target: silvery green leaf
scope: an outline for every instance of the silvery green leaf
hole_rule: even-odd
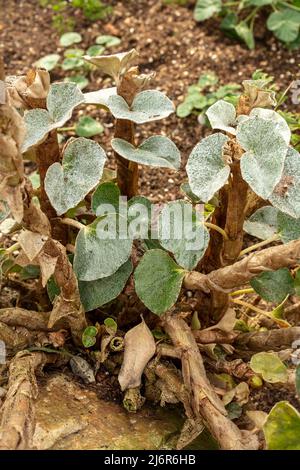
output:
[[[132,272],[132,265],[131,260],[127,260],[113,275],[104,278],[92,281],[79,281],[79,288],[81,301],[86,312],[100,307],[116,298],[121,293],[125,286],[128,279]]]
[[[284,167],[281,179],[274,189],[269,198],[270,202],[281,211],[288,214],[293,217],[298,218],[300,217],[300,155],[296,150],[291,147],[289,147],[286,158],[284,163]]]
[[[48,71],[50,71],[54,69],[58,63],[60,59],[60,55],[58,54],[50,54],[41,58],[33,64],[35,67],[39,68],[43,68],[47,70]]]
[[[262,118],[268,120],[270,120],[277,124],[277,129],[279,134],[282,136],[288,146],[291,136],[291,132],[287,123],[285,119],[278,113],[270,109],[260,108],[254,108],[250,113],[250,118],[256,118],[254,117]]]
[[[43,109],[31,109],[33,110],[26,111],[24,115],[24,119],[26,127],[26,132],[25,139],[22,146],[22,151],[23,153],[30,149],[30,148],[43,142],[50,131],[53,130],[54,126],[53,122],[47,110]]]
[[[136,95],[130,108],[124,99],[118,95],[110,97],[108,101],[108,107],[115,118],[120,119],[126,119],[136,123],[140,124],[157,120],[167,117],[175,110],[173,103],[164,93],[156,90],[148,90],[140,92]]]
[[[73,267],[78,279],[84,281],[92,281],[110,276],[116,272],[128,259],[131,253],[132,244],[132,240],[125,238],[123,239],[118,236],[114,216],[109,215],[104,217],[97,219],[91,225],[85,227],[80,230],[76,239],[74,261]],[[104,231],[99,232],[98,223],[103,224],[107,224],[107,229],[105,234],[107,238],[104,237]]]
[[[110,96],[117,95],[117,88],[115,87],[110,87],[112,88],[108,88],[92,92],[85,93],[84,95],[85,103],[99,105],[107,109],[108,109],[108,100]]]
[[[94,213],[97,214],[98,207],[104,204],[109,204],[115,207],[118,212],[119,200],[121,194],[118,186],[114,182],[108,181],[98,185],[94,192],[92,196],[91,207]]]
[[[152,136],[146,140],[140,145],[136,147],[122,139],[116,138],[111,141],[112,149],[126,159],[140,164],[158,167],[163,167],[167,168],[178,169],[180,165],[180,153],[177,147],[171,140],[164,136]]]
[[[64,47],[67,47],[71,45],[76,43],[80,43],[82,41],[82,37],[79,33],[75,32],[66,32],[68,33],[64,33],[60,38],[60,45]]]
[[[279,210],[271,206],[266,206],[259,209],[246,220],[243,227],[246,232],[251,235],[260,239],[265,240],[269,238],[278,233],[278,227],[277,218]]]
[[[45,190],[52,205],[55,209],[58,215],[61,215],[71,208],[75,207],[96,185],[101,178],[106,158],[104,150],[94,141],[82,137],[70,141],[65,148],[62,163],[54,163],[48,169],[45,180]]]
[[[56,127],[60,127],[64,125],[66,121],[71,118],[73,109],[84,101],[84,96],[76,84],[71,82],[67,83],[65,82],[63,83],[56,83],[51,86],[47,98],[47,107],[50,116],[55,124],[56,122]]]
[[[179,265],[186,269],[191,270],[195,267],[203,256],[208,246],[209,240],[209,233],[204,224],[204,219],[203,215],[193,209],[191,204],[182,200],[178,200],[165,205],[159,216],[159,239],[162,247],[174,254],[175,259]]]
[[[134,274],[136,293],[143,303],[155,314],[160,315],[169,309],[175,304],[180,292],[183,279],[185,274],[184,270],[179,267],[167,253],[159,249],[153,249],[146,252],[137,267]]]
[[[232,134],[236,133],[235,127],[236,123],[236,111],[234,105],[230,103],[223,100],[219,100],[211,106],[210,106],[206,112],[206,114],[213,129],[219,129],[223,130]]]
[[[201,198],[202,201],[207,202],[214,196],[215,192],[221,188],[226,182],[230,173],[230,167],[222,160],[224,146],[228,140],[228,137],[221,133],[217,133],[203,139],[200,143],[195,146],[189,157],[186,168],[189,180],[190,187],[194,194]]]
[[[300,239],[300,218],[296,219],[290,216],[279,211],[278,210],[278,215],[277,219],[278,225],[278,229],[280,233],[280,237],[283,242],[283,243],[287,243],[293,240],[297,240]]]
[[[120,38],[115,36],[109,35],[101,35],[97,37],[95,41],[97,45],[103,45],[106,47],[112,47],[120,44],[121,42]]]
[[[133,64],[138,55],[137,50],[133,49],[127,52],[112,55],[94,56],[94,57],[87,55],[83,57],[86,61],[95,65],[105,74],[109,75],[115,79],[117,79],[119,75],[124,74]]]
[[[241,170],[243,178],[249,185],[255,193],[264,199],[268,198],[276,185],[280,180],[288,147],[282,136],[278,133],[277,124],[270,120],[259,118],[245,120],[237,126],[237,141],[245,151],[241,159]]]

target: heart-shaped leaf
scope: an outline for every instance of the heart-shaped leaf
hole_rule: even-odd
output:
[[[99,185],[94,192],[92,196],[91,208],[96,215],[99,215],[99,206],[105,204],[109,204],[114,206],[118,212],[120,193],[119,187],[115,183],[111,182],[106,182]]]
[[[82,41],[82,37],[79,33],[73,32],[69,32],[64,34],[60,37],[60,45],[63,47],[67,47],[71,45],[76,43],[80,43]]]
[[[164,136],[152,136],[146,140],[140,145],[136,147],[124,140],[118,138],[112,139],[111,143],[113,150],[126,159],[140,164],[158,167],[162,167],[176,169],[180,168],[180,153],[177,147],[171,140]]]
[[[243,229],[249,234],[260,239],[264,240],[268,239],[277,233],[278,233],[278,224],[277,219],[279,210],[271,206],[266,206],[259,209],[245,221]]]
[[[260,108],[254,108],[250,113],[249,117],[252,118],[260,118],[264,119],[269,120],[277,124],[277,132],[282,136],[288,146],[291,136],[291,132],[289,127],[285,119],[278,113],[270,109]]]
[[[166,252],[158,249],[146,251],[135,271],[134,275],[136,292],[138,296],[149,309],[156,314],[160,315],[169,309],[175,304],[180,292],[183,279],[185,274],[184,270],[179,267]]]
[[[60,55],[58,54],[50,54],[43,57],[34,63],[33,65],[38,68],[42,68],[48,70],[46,71],[50,71],[54,69],[57,65],[60,59]]]
[[[69,83],[63,82],[51,85],[49,91],[47,98],[47,110],[41,109],[33,109],[25,112],[24,118],[26,126],[26,134],[22,149],[23,152],[29,150],[32,146],[37,145],[42,142],[50,131],[64,125],[66,121],[70,119],[72,115],[73,109],[84,101],[84,96],[78,87],[75,83]]]
[[[112,96],[108,99],[108,107],[115,118],[129,120],[138,124],[159,120],[167,117],[176,110],[175,109],[172,101],[163,93],[157,90],[148,90],[140,92],[136,95],[130,107],[120,95]]]
[[[236,133],[235,127],[236,123],[236,112],[235,108],[232,104],[227,102],[223,100],[219,100],[211,106],[210,106],[206,112],[206,114],[213,129],[219,129],[223,130],[232,134]]]
[[[213,196],[226,182],[230,173],[230,167],[223,160],[223,149],[229,138],[221,133],[217,133],[203,139],[200,143],[195,146],[189,157],[186,168],[189,180],[190,187],[194,194],[201,198],[201,201],[208,202]]]
[[[245,151],[241,159],[241,169],[243,177],[256,194],[265,199],[267,199],[271,194],[281,177],[284,165],[284,161],[287,153],[288,147],[284,139],[278,132],[278,126],[276,122],[256,117],[255,119],[248,119],[240,123],[237,128],[237,139],[239,143]]]
[[[106,304],[116,298],[123,290],[132,272],[132,264],[130,260],[128,260],[113,274],[104,278],[92,281],[79,281],[79,288],[81,301],[84,307],[85,311],[93,310]]]
[[[210,18],[216,14],[221,12],[222,8],[222,1],[220,0],[197,0],[197,1],[194,12],[194,17],[196,21],[203,21],[209,18]]]
[[[265,300],[269,302],[273,302],[278,303],[282,302],[286,297],[288,295],[294,293],[294,284],[293,279],[288,268],[280,268],[279,270],[273,271],[264,272],[259,275],[251,280],[250,283],[253,289]]]
[[[287,368],[280,359],[276,353],[270,352],[262,352],[255,354],[251,357],[250,366],[252,370],[256,373],[261,375],[264,380],[270,383],[286,382],[288,378],[288,373]]]
[[[109,215],[100,219],[96,219],[93,223],[85,227],[80,230],[76,239],[74,261],[73,267],[78,279],[84,281],[93,281],[110,276],[116,272],[128,259],[131,253],[132,244],[132,240],[127,238],[121,238],[117,230],[116,215]]]
[[[95,41],[97,45],[103,45],[106,47],[113,47],[120,44],[121,42],[120,38],[110,35],[101,35],[97,37]]]
[[[61,215],[78,204],[96,185],[101,178],[106,158],[104,150],[95,142],[91,140],[83,138],[78,138],[70,141],[65,148],[62,164],[58,163],[52,164],[48,169],[45,180],[45,190],[52,205],[55,209],[58,215]]]
[[[274,32],[274,35],[279,39],[284,42],[289,43],[296,40],[299,32],[300,22],[300,12],[289,8],[283,10],[275,11],[268,16],[267,25],[268,29]]]
[[[119,75],[124,74],[134,63],[138,55],[137,50],[133,49],[127,52],[111,55],[107,55],[91,57],[90,55],[83,56],[86,61],[95,65],[105,74],[109,75],[117,80]]]
[[[175,259],[179,265],[186,269],[191,270],[195,267],[203,256],[208,246],[209,240],[209,233],[204,224],[204,219],[203,215],[193,209],[193,206],[187,202],[180,200],[166,204],[161,213],[159,219],[159,239],[162,247],[174,254]]]
[[[277,403],[271,410],[266,421],[263,428],[268,450],[300,450],[300,442],[299,438],[300,432],[300,414],[295,408],[286,401],[282,401]]]
[[[282,176],[279,182],[275,187],[272,193],[269,197],[270,202],[281,211],[288,214],[293,217],[298,218],[300,217],[300,154],[293,148],[289,147],[285,161]]]
[[[97,121],[94,119],[88,116],[84,116],[79,119],[79,120],[76,126],[75,131],[78,136],[88,138],[102,133],[104,130],[103,126]]]

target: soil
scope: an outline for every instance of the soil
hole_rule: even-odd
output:
[[[189,8],[166,4],[161,0],[125,0],[105,2],[113,6],[113,14],[105,20],[92,22],[87,21],[80,11],[70,11],[76,22],[74,29],[82,34],[84,39],[79,47],[85,48],[93,44],[96,37],[101,34],[111,34],[119,36],[123,42],[111,51],[118,52],[135,47],[140,54],[139,63],[141,71],[145,73],[155,71],[156,75],[152,86],[163,91],[178,105],[182,101],[188,86],[196,82],[200,74],[211,70],[217,74],[221,84],[236,82],[249,78],[256,69],[262,69],[275,77],[281,88],[285,89],[291,81],[300,78],[300,52],[288,50],[265,29],[263,22],[258,22],[256,33],[256,50],[250,51],[243,45],[225,37],[218,27],[218,20],[212,20],[197,24],[193,19],[192,10],[194,1],[189,2]],[[0,44],[3,48],[7,74],[23,74],[33,63],[44,55],[63,51],[59,46],[60,33],[52,27],[52,11],[46,7],[41,7],[39,0],[1,0],[3,16],[0,20]],[[140,126],[137,130],[137,140],[141,141],[154,133],[162,133],[172,138],[182,152],[182,169],[177,173],[171,170],[149,168],[145,167],[140,170],[140,188],[142,193],[154,201],[173,200],[180,195],[180,185],[186,177],[184,167],[190,151],[208,129],[199,124],[195,115],[180,120],[175,114],[168,119],[147,125]],[[109,143],[112,131],[112,118],[106,113],[97,111],[92,107],[88,114],[99,117],[105,126],[105,133],[98,139],[107,151],[113,167],[112,154]],[[110,85],[109,80],[95,73],[93,81],[85,91],[91,91]],[[63,78],[63,73],[58,69],[52,75],[52,81]],[[87,109],[78,112],[87,113]],[[287,104],[291,106],[290,97]]]

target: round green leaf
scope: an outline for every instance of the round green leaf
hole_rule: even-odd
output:
[[[94,213],[97,214],[98,207],[104,204],[108,204],[113,205],[118,212],[120,194],[120,190],[116,184],[112,182],[105,182],[97,186],[92,196],[91,207]]]
[[[64,80],[66,82],[71,82],[76,84],[80,90],[82,90],[89,85],[89,81],[85,76],[81,75],[73,75],[75,76],[65,77]]]
[[[105,47],[96,44],[89,47],[87,51],[86,51],[89,56],[94,57],[100,55],[105,51]]]
[[[280,303],[285,299],[287,295],[294,293],[294,284],[293,279],[288,268],[281,268],[275,271],[270,271],[264,272],[250,281],[252,288],[265,300],[269,302]]]
[[[254,108],[251,112],[249,116],[251,118],[260,118],[264,119],[269,120],[276,124],[277,128],[277,132],[282,136],[288,146],[291,136],[291,132],[289,127],[285,119],[278,113],[270,109],[260,108]]]
[[[235,127],[236,123],[236,112],[235,108],[232,104],[227,102],[223,100],[219,100],[211,106],[210,106],[206,112],[206,114],[213,129],[219,129],[223,130],[232,134],[236,133]]]
[[[74,270],[79,280],[86,281],[92,281],[108,277],[115,273],[128,259],[131,253],[132,244],[132,240],[119,237],[112,216],[107,216],[97,220],[91,224],[81,229],[78,234],[75,245]],[[108,226],[106,233],[107,238],[104,238],[103,233],[99,232],[97,225],[102,222]]]
[[[64,51],[64,56],[67,58],[81,58],[84,54],[85,51],[82,49],[75,48],[71,48]]]
[[[78,136],[82,137],[86,137],[88,138],[102,133],[104,130],[103,126],[97,121],[89,116],[85,116],[80,118],[76,126],[75,131]]]
[[[60,59],[60,55],[58,54],[50,54],[43,57],[34,63],[33,65],[38,68],[43,68],[49,71],[53,70],[57,65]]]
[[[202,215],[195,211],[190,203],[180,200],[165,204],[165,206],[159,215],[159,239],[162,247],[171,252],[179,265],[186,269],[191,270],[195,267],[203,256],[208,246],[209,240],[209,233],[204,224],[204,219]]]
[[[277,123],[270,120],[263,119],[258,117],[254,119],[248,119],[240,123],[237,128],[237,137],[238,143],[242,146],[245,151],[241,159],[241,170],[244,180],[248,183],[255,193],[266,200],[271,194],[281,177],[284,165],[284,161],[287,153],[288,147],[284,139],[278,132]]]
[[[276,353],[270,352],[262,352],[255,354],[251,357],[250,366],[252,370],[256,373],[261,375],[264,380],[270,383],[286,382],[288,378],[288,373],[287,368],[280,359]]]
[[[298,411],[286,401],[281,401],[274,406],[270,412],[263,428],[268,450],[300,450],[300,442],[299,438],[300,434],[300,415]]]
[[[80,43],[82,41],[82,37],[79,33],[73,32],[69,32],[64,34],[60,37],[60,46],[65,47],[67,47],[71,45],[76,43]]]
[[[65,148],[62,163],[54,163],[48,169],[45,180],[45,190],[52,205],[55,209],[58,215],[61,215],[77,205],[96,185],[101,178],[106,157],[104,150],[95,142],[81,137],[70,141]]]
[[[126,159],[140,164],[158,167],[163,167],[167,168],[178,169],[180,165],[180,152],[174,143],[166,137],[162,136],[152,136],[146,140],[140,145],[136,147],[124,140],[118,138],[112,139],[111,143],[113,150]]]
[[[84,62],[83,59],[75,57],[70,57],[72,58],[65,58],[61,66],[64,71],[67,71],[76,69],[84,66]]]
[[[180,292],[182,283],[185,273],[172,259],[166,252],[158,249],[154,249],[146,252],[137,267],[134,274],[136,293],[143,303],[155,314],[160,315],[172,307],[176,302]]]
[[[265,240],[269,238],[278,233],[278,223],[277,219],[279,211],[275,208],[271,206],[266,206],[259,209],[245,221],[243,229],[249,234],[260,239]]]
[[[163,93],[157,90],[148,90],[140,92],[136,95],[130,108],[125,100],[120,95],[112,96],[108,99],[108,106],[111,112],[116,119],[125,119],[140,124],[162,119],[169,116],[175,109],[171,100]]]
[[[194,194],[201,198],[201,201],[208,202],[213,196],[226,182],[230,173],[230,167],[223,160],[223,150],[224,146],[228,140],[228,137],[220,133],[216,133],[205,138],[195,147],[189,157],[186,168],[190,186],[191,189]]]
[[[93,326],[86,327],[82,335],[82,342],[84,347],[87,348],[92,347],[96,342],[96,337],[98,332],[97,328]]]
[[[123,290],[132,272],[132,264],[130,260],[128,260],[112,275],[104,278],[88,282],[84,281],[79,281],[79,288],[81,301],[86,312],[100,307],[115,299]]]
[[[293,217],[298,218],[300,217],[300,154],[293,148],[289,147],[285,161],[282,176],[279,182],[275,187],[269,198],[270,202],[281,211],[288,214]]]
[[[267,21],[267,26],[269,30],[273,31],[275,36],[282,41],[288,43],[294,41],[297,37],[299,32],[300,22],[300,12],[287,8],[283,10],[276,11],[270,14]]]
[[[106,47],[111,47],[119,45],[121,42],[120,38],[110,35],[101,35],[97,37],[95,42],[99,45],[103,45]]]
[[[206,20],[210,18],[216,14],[220,13],[222,9],[222,1],[220,0],[197,0],[197,1],[194,12],[194,17],[196,21],[202,21]]]

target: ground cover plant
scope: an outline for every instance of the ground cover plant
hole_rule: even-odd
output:
[[[244,411],[250,392],[266,383],[277,384],[299,393],[299,371],[296,367],[299,327],[291,325],[283,314],[289,299],[299,296],[298,272],[300,216],[299,195],[300,161],[298,152],[290,145],[291,132],[284,118],[271,108],[276,106],[275,95],[264,78],[246,80],[236,105],[223,100],[217,101],[205,111],[214,132],[199,142],[188,157],[187,167],[186,198],[155,207],[138,191],[139,165],[178,170],[180,163],[180,151],[166,135],[154,135],[141,142],[136,137],[137,126],[167,118],[175,111],[174,105],[164,93],[149,88],[153,74],[140,74],[136,64],[137,54],[134,49],[118,55],[84,55],[83,59],[114,79],[115,86],[84,94],[73,82],[50,83],[49,74],[43,69],[31,69],[26,76],[6,79],[5,98],[1,106],[1,182],[2,220],[10,220],[10,231],[17,233],[17,240],[1,250],[2,281],[11,276],[40,276],[42,288],[37,294],[40,309],[8,308],[0,309],[0,336],[10,359],[7,391],[1,414],[1,448],[30,448],[33,431],[33,404],[37,391],[36,376],[47,363],[59,367],[67,363],[87,383],[92,382],[100,365],[118,359],[118,378],[127,410],[136,411],[147,399],[159,403],[182,403],[187,418],[176,447],[182,448],[207,428],[221,449],[299,449],[298,433],[300,418],[297,409],[286,401],[279,401],[267,416],[264,412],[247,412],[252,424],[245,430],[234,422]],[[111,143],[117,162],[116,173],[106,170],[106,149],[84,136],[69,139],[61,152],[58,143],[58,131],[65,126],[76,108],[91,104],[105,109],[115,117],[115,133]],[[138,309],[124,309],[128,319],[121,325],[120,314],[128,292],[135,293]],[[32,159],[37,163],[39,180],[25,176],[23,159]],[[266,301],[266,309],[258,308],[251,300],[254,293]],[[245,233],[260,240],[245,245]],[[196,294],[189,303],[187,292]],[[235,307],[247,308],[238,315]],[[49,299],[41,300],[46,291]]]
[[[256,20],[262,14],[266,16],[266,28],[274,34],[276,38],[291,47],[299,47],[300,11],[299,2],[296,0],[289,1],[271,0],[244,0],[240,1],[204,0],[197,0],[194,12],[194,19],[200,22],[208,19],[214,16],[220,16],[222,19],[220,27],[227,35],[242,41],[252,50],[255,46],[255,32]]]

